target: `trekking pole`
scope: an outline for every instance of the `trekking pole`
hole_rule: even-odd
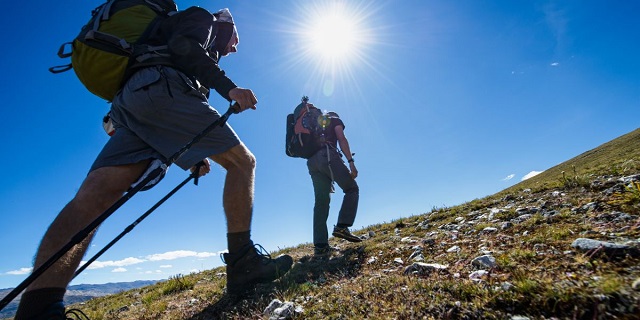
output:
[[[74,235],[71,240],[47,260],[39,267],[35,269],[29,276],[10,292],[0,301],[0,311],[49,268],[77,244],[84,240],[88,235],[146,185],[161,174],[163,169],[159,167],[150,172],[148,176],[131,189],[87,226]],[[222,127],[232,113],[239,113],[235,108],[239,105],[235,103],[218,119],[212,123],[178,151],[164,162],[168,167],[180,157],[194,144],[200,141],[206,135],[218,126]]]
[[[194,183],[196,185],[198,184],[199,172],[200,168],[203,164],[203,162],[199,162],[195,170],[189,176],[166,195],[125,229],[116,237],[108,244],[78,269],[75,273],[72,279],[74,279],[82,272],[92,263],[96,260],[103,254],[107,251],[117,242],[136,227],[140,223],[174,194],[192,179],[195,178]]]

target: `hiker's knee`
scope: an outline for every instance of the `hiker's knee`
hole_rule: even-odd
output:
[[[249,173],[253,172],[256,166],[256,159],[252,152],[242,143],[233,147],[227,151],[218,155],[209,157],[228,171],[234,169],[238,169]]]
[[[343,190],[345,194],[359,194],[359,188],[358,184],[354,181],[352,184]]]

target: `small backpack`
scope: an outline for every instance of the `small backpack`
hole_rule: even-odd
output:
[[[111,101],[129,76],[128,71],[133,63],[142,63],[148,59],[168,59],[168,54],[161,54],[162,50],[166,50],[166,46],[151,47],[143,43],[154,32],[162,19],[169,16],[177,11],[177,6],[173,0],[110,0],[92,11],[92,17],[73,41],[63,44],[58,52],[58,56],[62,58],[71,57],[71,64],[49,68],[52,73],[59,73],[73,69],[80,80],[89,91],[106,100]],[[65,48],[69,43],[72,47],[71,52],[65,52]]]
[[[288,156],[308,159],[312,156],[325,145],[325,130],[329,122],[328,116],[324,114],[318,108],[311,108],[307,106],[308,97],[302,97],[302,103],[297,107],[295,112],[287,115],[286,138],[285,152]]]

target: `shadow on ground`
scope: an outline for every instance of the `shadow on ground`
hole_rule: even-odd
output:
[[[298,286],[309,283],[317,285],[321,285],[332,278],[351,278],[357,276],[365,259],[364,247],[360,246],[346,249],[335,253],[327,257],[305,256],[298,260],[289,272],[279,280],[273,283],[260,285],[253,291],[242,297],[237,297],[224,294],[220,299],[189,319],[190,320],[220,319],[239,318],[251,318],[258,315],[251,314],[251,310],[264,310],[272,300],[278,298],[280,292],[286,291],[295,293]]]

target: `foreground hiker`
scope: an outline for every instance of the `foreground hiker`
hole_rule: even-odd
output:
[[[110,114],[115,131],[98,156],[74,198],[64,207],[46,232],[38,249],[34,265],[35,269],[53,255],[77,233],[118,200],[145,171],[153,159],[166,159],[186,144],[203,129],[220,117],[219,113],[209,105],[207,88],[213,88],[225,99],[237,102],[239,112],[249,109],[256,109],[257,100],[252,90],[239,87],[230,80],[218,66],[219,58],[235,52],[239,39],[229,10],[223,10],[213,15],[204,9],[192,7],[164,19],[148,40],[151,45],[168,45],[168,55],[159,55],[143,65],[132,65],[134,71],[119,93],[114,97]],[[230,126],[226,125],[211,132],[175,162],[185,171],[207,157],[222,166],[226,171],[223,205],[227,223],[228,253],[224,254],[227,271],[227,293],[234,295],[243,294],[260,283],[273,281],[290,269],[293,262],[291,256],[282,256],[274,259],[258,250],[261,246],[253,244],[250,234],[253,202],[255,159]],[[64,319],[63,295],[89,244],[92,234],[67,253],[28,287],[22,297],[15,319]],[[210,171],[209,161],[204,161],[200,176]]]
[[[349,229],[353,224],[356,217],[359,198],[359,188],[356,179],[358,172],[349,143],[344,133],[345,125],[336,112],[323,113],[311,103],[308,102],[306,95],[288,118],[288,123],[292,128],[288,128],[287,147],[287,152],[289,156],[306,158],[309,172],[313,183],[315,199],[313,222],[313,232],[314,254],[323,255],[330,253],[332,249],[328,243],[328,231],[327,224],[330,208],[330,195],[333,191],[334,181],[343,190],[344,194],[336,225],[333,229],[332,235],[352,242],[361,242],[360,238],[352,234]]]

